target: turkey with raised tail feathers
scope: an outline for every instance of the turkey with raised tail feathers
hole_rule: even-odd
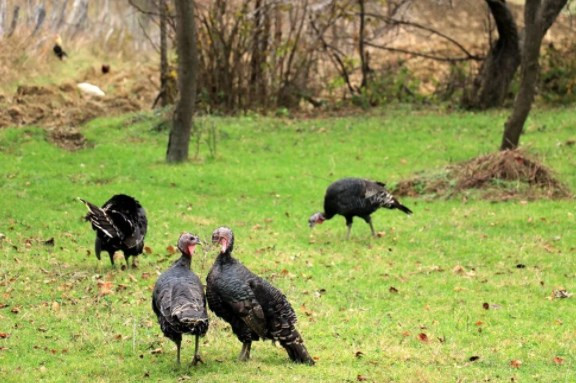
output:
[[[209,308],[218,316],[230,324],[235,335],[242,343],[242,349],[238,358],[241,362],[249,360],[252,341],[263,339],[270,339],[279,343],[287,352],[289,357],[293,362],[313,365],[314,361],[309,354],[300,335],[295,327],[297,319],[295,313],[287,299],[280,291],[265,280],[253,273],[232,256],[234,237],[230,228],[220,227],[212,233],[212,242],[220,247],[220,252],[207,277],[206,295]]]
[[[177,345],[177,363],[180,364],[180,355],[182,334],[191,334],[195,336],[195,351],[191,364],[195,365],[199,362],[203,362],[199,353],[199,337],[205,335],[209,326],[209,322],[206,307],[206,299],[200,279],[191,270],[191,261],[195,248],[200,242],[199,237],[185,232],[179,239],[178,247],[182,255],[169,269],[160,275],[154,287],[152,299],[152,307],[158,319],[161,329],[165,336],[172,340]]]
[[[308,221],[311,228],[316,224],[320,224],[338,214],[344,216],[346,220],[347,230],[347,234],[346,239],[349,239],[354,216],[364,219],[370,227],[373,236],[376,235],[371,219],[371,214],[380,208],[397,209],[411,216],[412,211],[401,203],[391,194],[387,190],[384,183],[357,178],[345,178],[334,182],[327,188],[324,200],[324,212],[318,212],[313,214]]]
[[[85,204],[89,211],[85,217],[86,221],[90,221],[93,229],[96,231],[95,248],[96,257],[100,260],[100,255],[101,251],[105,251],[109,254],[111,263],[114,267],[114,253],[119,250],[123,252],[127,267],[129,264],[128,260],[131,255],[135,257],[143,252],[144,246],[144,240],[147,230],[147,219],[145,211],[138,201],[128,195],[118,194],[109,199],[101,208],[83,199],[78,199]],[[134,259],[132,266],[136,266]]]

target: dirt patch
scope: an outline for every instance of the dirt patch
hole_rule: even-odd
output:
[[[552,172],[536,160],[531,158],[520,150],[502,151],[478,157],[471,160],[450,166],[433,173],[420,174],[413,178],[399,182],[393,192],[400,196],[426,196],[432,198],[447,198],[456,197],[474,191],[478,191],[481,197],[490,200],[504,200],[517,198],[528,199],[548,198],[559,199],[572,197],[570,190],[553,176]]]
[[[112,116],[150,108],[158,90],[158,86],[155,80],[157,69],[151,67],[139,73],[133,72],[109,73],[100,73],[92,68],[79,75],[78,80],[61,84],[41,86],[35,85],[20,85],[11,99],[7,97],[0,98],[0,128],[11,126],[22,126],[34,124],[49,129],[58,127],[60,132],[65,127],[77,127],[96,117],[103,116]],[[78,83],[87,82],[97,86],[106,93],[102,97],[84,93],[79,89]]]
[[[85,138],[76,128],[72,127],[67,127],[63,128],[59,127],[47,129],[49,140],[58,146],[64,149],[72,151],[82,149],[89,146]]]

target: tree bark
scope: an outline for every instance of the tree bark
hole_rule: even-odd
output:
[[[188,159],[189,146],[196,93],[196,73],[198,61],[194,11],[195,6],[194,1],[186,0],[174,0],[176,12],[176,35],[178,59],[178,75],[179,97],[174,113],[172,127],[170,134],[166,157],[167,162],[182,162]]]
[[[16,5],[15,7],[14,5],[12,20],[10,28],[10,30],[7,36],[10,37],[14,34],[18,25],[20,10],[20,6]]]
[[[539,72],[539,61],[540,49],[543,38],[549,28],[553,23],[561,10],[568,0],[526,0],[524,16],[525,22],[525,35],[522,50],[521,79],[519,92],[515,100],[512,113],[506,122],[501,145],[500,150],[514,149],[518,147],[521,133],[532,106],[535,94],[535,90]]]
[[[168,16],[167,11],[167,0],[160,0],[159,5],[160,21],[159,19],[160,27],[160,81],[161,85],[160,94],[160,104],[163,108],[169,104],[168,85],[168,77],[169,73],[167,51],[167,20]]]
[[[360,87],[363,89],[367,86],[369,69],[366,51],[365,46],[365,29],[366,31],[365,22],[366,13],[365,10],[365,0],[358,0],[359,8],[359,45],[358,45],[361,67],[361,83]]]
[[[462,103],[464,107],[483,110],[495,107],[502,106],[505,99],[508,94],[509,87],[520,64],[521,58],[520,52],[518,28],[512,14],[506,4],[505,0],[485,0],[496,23],[499,37],[496,43],[491,49],[484,62],[478,75],[474,81],[474,84],[470,95],[465,94]]]
[[[0,38],[3,37],[6,31],[7,10],[7,5],[6,0],[0,0]]]

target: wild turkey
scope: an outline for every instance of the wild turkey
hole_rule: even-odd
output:
[[[324,212],[318,212],[312,215],[309,219],[309,226],[312,227],[316,224],[320,224],[338,214],[344,216],[346,220],[347,230],[347,239],[349,239],[354,216],[357,216],[365,220],[369,225],[373,236],[375,236],[375,231],[372,224],[371,218],[371,214],[379,208],[398,209],[411,216],[412,211],[401,203],[391,194],[387,190],[384,183],[356,178],[345,178],[334,182],[327,188],[324,200]]]
[[[180,365],[180,355],[182,334],[190,334],[195,335],[195,350],[192,364],[195,365],[202,360],[199,353],[199,337],[206,334],[209,324],[206,307],[206,299],[200,279],[191,270],[191,259],[196,246],[200,243],[199,238],[186,232],[179,237],[178,248],[183,255],[169,269],[160,275],[154,287],[152,299],[152,306],[164,335],[177,344],[177,361]]]
[[[285,296],[277,289],[268,282],[253,273],[232,256],[234,237],[230,228],[222,227],[215,230],[212,235],[212,242],[219,245],[221,250],[207,277],[207,285],[206,294],[209,308],[218,316],[230,324],[234,333],[242,343],[242,348],[238,360],[245,361],[249,360],[252,341],[268,339],[279,342],[286,351],[293,362],[313,365],[314,361],[309,355],[301,337],[295,327],[297,319],[294,311]]]
[[[95,249],[96,257],[100,260],[100,255],[101,251],[105,251],[109,253],[111,263],[114,267],[114,253],[119,250],[123,252],[127,267],[130,256],[137,256],[143,252],[144,244],[144,240],[147,230],[147,220],[145,211],[138,201],[132,197],[122,194],[114,195],[110,200],[109,200],[100,208],[87,201],[80,199],[87,207],[90,210],[84,218],[92,223],[92,227],[96,232]],[[135,266],[133,259],[133,266]]]
[[[55,39],[53,48],[53,52],[60,60],[64,60],[64,58],[68,56],[66,52],[63,50],[61,37],[58,34]]]

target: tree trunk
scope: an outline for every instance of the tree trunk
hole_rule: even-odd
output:
[[[159,4],[160,18],[160,81],[161,85],[160,94],[160,104],[163,108],[169,104],[168,85],[168,78],[169,72],[167,52],[167,20],[168,16],[167,11],[167,0],[160,0]]]
[[[6,32],[7,9],[7,5],[6,0],[0,0],[0,38],[2,38]]]
[[[14,5],[12,20],[9,33],[8,32],[8,37],[11,37],[15,32],[18,25],[19,18],[20,12],[20,6],[16,5],[15,7]]]
[[[249,93],[250,96],[248,101],[251,106],[257,106],[266,107],[268,100],[267,89],[265,80],[266,76],[265,68],[267,60],[270,29],[270,13],[271,9],[265,0],[256,0],[254,5],[253,22],[252,50],[250,66]]]
[[[509,87],[520,64],[521,57],[520,52],[518,28],[512,14],[506,4],[504,0],[485,0],[495,20],[499,36],[497,41],[488,54],[477,77],[474,81],[473,88],[470,95],[465,95],[462,103],[464,107],[483,110],[490,108],[502,106],[505,99],[508,94]]]
[[[198,61],[194,12],[194,1],[186,0],[174,0],[176,12],[176,35],[178,59],[178,75],[179,97],[174,113],[173,122],[168,144],[166,159],[169,162],[182,162],[188,159],[189,146],[196,93],[196,73]]]
[[[518,147],[521,134],[526,120],[531,109],[535,94],[535,89],[539,71],[539,63],[540,47],[544,36],[568,0],[526,0],[524,17],[525,21],[525,35],[522,50],[521,80],[518,94],[515,100],[512,113],[506,122],[500,150],[514,149]]]
[[[361,84],[360,86],[362,89],[366,87],[368,82],[368,74],[369,70],[367,56],[365,46],[365,8],[365,0],[358,0],[359,6],[359,45],[358,45],[361,67]]]

